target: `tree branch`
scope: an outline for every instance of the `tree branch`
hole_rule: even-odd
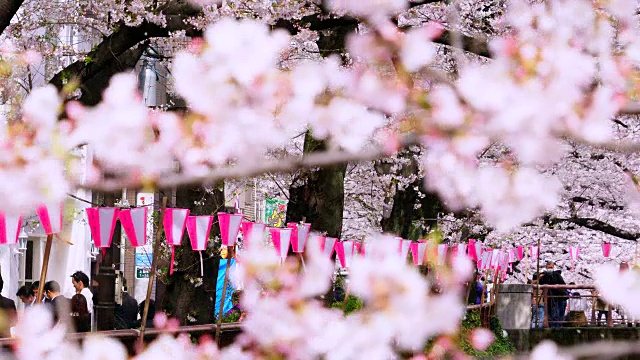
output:
[[[6,28],[10,25],[10,21],[17,12],[22,5],[25,0],[0,0],[0,34],[2,34]]]
[[[192,26],[185,23],[184,19],[198,13],[200,9],[181,1],[168,2],[158,10],[166,14],[167,26],[163,27],[145,21],[137,27],[126,26],[122,23],[118,24],[118,29],[102,40],[86,57],[71,64],[53,76],[50,83],[60,89],[68,79],[77,78],[82,84],[106,68],[111,62],[116,61],[118,57],[142,41],[155,37],[167,37],[172,31],[183,30],[193,30]]]
[[[631,232],[626,230],[615,227],[603,221],[592,218],[570,217],[572,218],[552,218],[550,217],[545,219],[545,223],[551,225],[568,222],[593,230],[602,232],[626,240],[636,241],[640,238],[640,234]]]
[[[252,177],[268,173],[288,173],[297,170],[343,164],[351,162],[370,161],[393,155],[379,148],[376,148],[358,153],[353,153],[332,150],[307,154],[302,157],[287,157],[283,159],[268,161],[263,161],[249,165],[226,166],[214,170],[209,174],[196,176],[185,174],[177,174],[164,176],[154,181],[145,181],[145,179],[128,179],[106,180],[99,183],[89,184],[77,184],[78,187],[99,191],[115,191],[122,188],[133,189],[139,189],[150,186],[159,189],[173,188],[183,186],[211,184],[224,179],[234,179]],[[400,142],[399,149],[419,144],[419,139],[413,136],[408,136]]]

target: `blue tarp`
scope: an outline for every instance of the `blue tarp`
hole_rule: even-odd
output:
[[[215,305],[214,310],[215,318],[217,319],[219,313],[220,307],[220,299],[222,296],[222,290],[224,285],[224,281],[227,259],[221,259],[219,263],[216,292]],[[226,314],[233,306],[231,301],[233,292],[234,291],[231,285],[230,279],[227,284],[227,289],[225,295],[224,308],[223,313]],[[235,259],[231,259],[230,268],[230,273],[231,273],[235,264]]]

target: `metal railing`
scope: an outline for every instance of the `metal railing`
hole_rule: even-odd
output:
[[[583,327],[590,326],[595,327],[602,326],[611,327],[624,324],[631,326],[635,323],[635,319],[629,319],[620,308],[614,304],[608,304],[601,299],[595,287],[591,285],[533,285],[532,302],[532,317],[531,328],[565,327]],[[542,316],[537,312],[542,311]]]
[[[121,342],[127,349],[130,355],[135,355],[137,343],[140,337],[140,330],[136,329],[128,329],[126,330],[118,330],[76,333],[68,333],[65,339],[72,341],[83,342],[87,337],[94,336],[101,336],[114,338]],[[216,324],[206,324],[202,325],[184,326],[173,329],[146,329],[144,335],[145,342],[151,341],[162,334],[177,334],[186,333],[193,337],[198,338],[202,336],[209,336],[215,340],[216,328]],[[224,323],[221,325],[220,346],[230,345],[241,332],[241,327],[240,323]],[[0,346],[6,350],[12,351],[17,344],[18,339],[12,338],[0,338]]]

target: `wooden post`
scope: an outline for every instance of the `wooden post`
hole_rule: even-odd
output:
[[[608,318],[607,319],[607,326],[609,327],[613,327],[612,309],[612,305],[608,304],[607,311]]]
[[[345,292],[345,296],[343,300],[342,312],[345,313],[343,312],[347,309],[346,308],[350,293],[350,284],[347,283],[346,286]]]
[[[46,280],[52,244],[53,238],[53,234],[49,234],[47,237],[45,248],[43,263],[41,271],[40,281],[39,285],[38,294],[36,300],[36,304],[40,304],[44,296],[44,287]]]
[[[596,313],[596,309],[597,299],[596,293],[593,289],[591,292],[592,298],[591,319],[592,324],[597,325]]]
[[[163,196],[162,204],[160,214],[158,221],[158,227],[156,233],[153,251],[151,268],[150,271],[149,280],[143,313],[139,339],[140,349],[141,351],[143,349],[144,341],[144,335],[146,327],[146,323],[148,316],[149,304],[151,296],[153,285],[155,279],[158,256],[160,251],[161,235],[163,228],[163,219],[167,204],[167,197]]]
[[[224,308],[224,302],[226,295],[226,291],[228,284],[229,277],[230,263],[231,259],[233,259],[235,251],[235,246],[227,246],[227,260],[225,268],[225,272],[223,284],[223,288],[221,294],[216,330],[216,342],[219,348],[220,347],[220,343],[222,320]]]
[[[543,292],[544,310],[544,327],[547,328],[549,327],[549,316],[548,318],[549,313],[548,298],[548,290],[546,287]]]

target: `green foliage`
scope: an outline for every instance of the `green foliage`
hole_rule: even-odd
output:
[[[357,310],[361,309],[364,305],[363,301],[354,296],[350,296],[347,300],[346,306],[345,307],[343,302],[334,302],[331,306],[331,308],[342,309],[344,305],[344,315],[349,314]]]
[[[474,329],[481,327],[480,310],[472,310],[467,312],[466,316],[461,325],[457,341],[460,349],[467,354],[476,358],[494,358],[498,356],[504,356],[512,354],[515,352],[515,347],[508,338],[504,336],[500,322],[497,316],[495,314],[490,320],[490,330],[495,334],[495,341],[484,351],[479,351],[473,348],[470,341],[470,335]]]
[[[239,311],[234,310],[223,316],[222,321],[224,323],[231,323],[238,322],[241,316],[241,312]]]

